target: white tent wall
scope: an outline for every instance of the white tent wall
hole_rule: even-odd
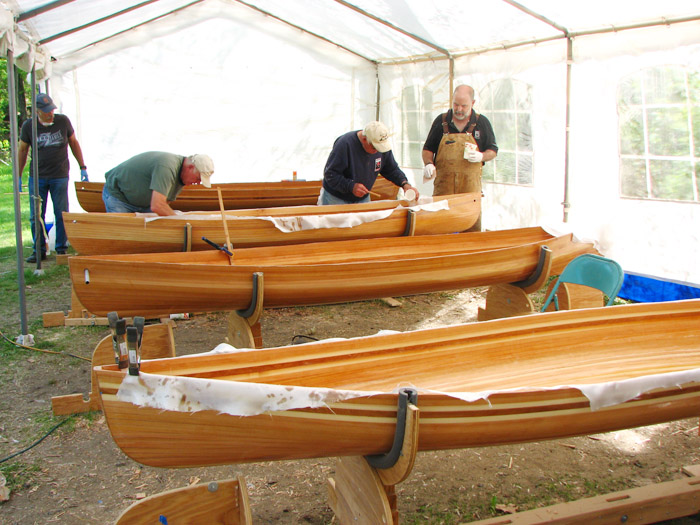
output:
[[[484,182],[484,227],[490,229],[522,227],[538,224],[572,231],[581,237],[596,240],[602,253],[619,261],[625,270],[689,282],[700,283],[700,229],[700,208],[697,202],[671,202],[620,197],[620,160],[617,99],[618,85],[625,76],[653,66],[678,65],[700,72],[700,24],[693,22],[670,27],[658,27],[575,38],[571,80],[568,223],[564,225],[566,118],[566,40],[460,57],[455,60],[455,86],[465,82],[475,87],[477,100],[475,109],[481,112],[479,96],[494,80],[509,79],[524,83],[530,87],[533,161],[533,185],[521,185]],[[408,140],[402,135],[406,118],[402,113],[401,94],[409,85],[432,91],[432,105],[427,109],[431,120],[449,108],[449,61],[440,61],[380,66],[381,114],[393,130],[398,149],[405,146]],[[432,183],[423,184],[421,165],[403,164],[414,177],[422,193],[432,194]]]
[[[575,63],[572,74],[570,179],[569,200],[571,204],[569,222],[574,231],[598,240],[601,252],[621,263],[625,270],[700,284],[700,266],[696,263],[700,255],[700,209],[697,202],[678,202],[620,198],[620,145],[617,100],[620,83],[627,76],[655,66],[678,66],[700,72],[700,44],[682,45],[689,41],[697,42],[700,24],[681,24],[672,32],[667,27],[638,30],[624,34],[602,35],[577,39],[575,43]]]
[[[509,228],[538,224],[546,217],[555,216],[561,219],[561,203],[564,191],[563,176],[565,162],[566,46],[562,41],[540,45],[462,57],[455,60],[454,86],[468,84],[475,88],[476,96],[475,111],[481,112],[481,94],[494,80],[511,79],[530,85],[533,109],[532,133],[536,175],[534,186],[521,186],[484,182],[484,209],[483,226],[488,229]],[[432,106],[425,108],[422,141],[426,138],[430,123],[441,113],[450,108],[449,79],[449,61],[442,60],[400,65],[380,66],[381,100],[382,119],[386,119],[396,135],[405,125],[406,116],[402,110],[400,92],[410,86],[417,86],[432,92]],[[417,164],[402,165],[412,172],[421,193],[432,194],[432,182],[424,183],[422,179],[422,163]],[[395,149],[406,147],[406,138],[399,135]]]
[[[376,67],[372,63],[243,6],[233,9],[210,2],[174,16],[124,37],[119,49],[111,41],[109,53],[88,50],[89,56],[55,68],[49,87],[60,109],[73,120],[92,181],[103,181],[105,172],[132,155],[149,150],[162,150],[183,154],[208,153],[216,165],[214,182],[277,181],[291,177],[295,170],[300,178],[320,179],[333,142],[337,136],[374,118],[376,110]],[[73,160],[72,175],[80,173]]]
[[[163,0],[46,43],[46,49],[56,56],[50,88],[61,110],[73,119],[92,180],[103,180],[104,172],[135,153],[155,148],[182,153],[206,152],[215,159],[217,181],[283,180],[296,170],[301,178],[319,179],[334,138],[375,118],[379,79],[379,117],[390,126],[396,159],[423,193],[432,193],[432,183],[422,184],[421,147],[433,118],[450,107],[450,61],[439,56],[446,48],[454,55],[454,85],[467,82],[477,90],[476,109],[493,121],[498,118],[486,102],[510,83],[527,95],[530,176],[515,182],[484,182],[484,227],[496,229],[535,225],[566,227],[583,237],[597,239],[602,253],[618,260],[626,270],[690,282],[700,282],[699,203],[621,198],[621,163],[618,112],[618,87],[625,77],[651,67],[673,65],[700,73],[700,27],[696,0],[563,2],[554,0],[528,0],[522,4],[556,23],[557,28],[502,0],[488,0],[475,7],[460,0],[361,0],[349,4],[324,0],[250,0],[254,8],[232,0],[205,0],[94,45],[88,43],[190,3],[186,0]],[[37,42],[114,11],[118,3],[75,0],[46,13],[28,17],[19,24]],[[568,170],[568,225],[563,222],[567,167],[567,41],[556,38],[563,26],[573,31]],[[507,138],[512,143],[523,131],[512,125],[512,137],[497,136],[502,151],[495,163],[505,162]],[[24,13],[45,2],[11,1],[15,14]],[[276,20],[276,16],[337,42],[337,46]],[[646,21],[674,19],[689,21],[642,28]],[[380,63],[378,67],[341,46]],[[509,45],[534,40],[537,44]],[[602,31],[586,37],[589,29]]]

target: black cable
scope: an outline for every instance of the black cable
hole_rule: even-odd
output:
[[[75,416],[70,416],[62,421],[56,425],[46,434],[41,438],[33,444],[26,448],[2,459],[0,459],[0,464],[26,452],[39,444],[58,428],[65,423],[73,418]]]

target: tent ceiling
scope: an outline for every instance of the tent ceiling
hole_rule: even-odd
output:
[[[6,0],[0,2],[14,14],[18,30],[29,36],[30,41],[43,47],[46,54],[56,60],[72,57],[96,43],[108,44],[111,37],[178,12],[204,13],[192,8],[199,3],[218,2],[227,9],[253,9],[304,30],[374,62],[383,63],[428,57],[435,58],[526,42],[533,42],[562,37],[565,31],[575,35],[630,26],[700,19],[700,8],[696,0],[666,0],[662,2],[646,0],[621,0],[613,3],[607,0],[566,1],[554,0],[358,0],[351,2],[340,0],[136,0]]]

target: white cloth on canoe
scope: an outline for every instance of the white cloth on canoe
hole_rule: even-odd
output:
[[[184,412],[211,410],[238,416],[250,416],[272,411],[281,411],[302,408],[315,408],[353,398],[382,394],[388,392],[343,390],[216,380],[151,374],[141,372],[139,376],[126,376],[117,393],[117,399],[145,407]],[[629,401],[646,392],[659,388],[671,388],[694,382],[700,382],[700,369],[649,375],[624,380],[593,384],[576,384],[534,389],[522,388],[474,392],[443,392],[422,388],[418,385],[400,384],[391,392],[398,393],[401,388],[409,387],[414,388],[420,393],[437,393],[470,402],[488,399],[492,394],[532,390],[554,390],[574,388],[580,391],[589,401],[591,410],[597,410]],[[229,353],[255,351],[257,349],[238,349],[223,342],[210,353]],[[306,344],[328,343],[329,339]],[[380,335],[397,332],[383,331],[376,335]]]
[[[282,217],[260,216],[227,216],[227,220],[264,220],[272,222],[277,229],[284,233],[325,228],[349,228],[387,218],[397,209],[406,208],[410,210],[432,212],[449,209],[448,199],[435,201],[429,196],[420,196],[416,205],[410,206],[399,205],[395,208],[374,211],[292,216]],[[193,220],[212,220],[221,221],[221,215],[216,213],[208,214],[201,214],[191,213],[179,215],[161,217],[151,213],[137,213],[136,217],[143,217],[147,223],[156,220],[188,219]]]

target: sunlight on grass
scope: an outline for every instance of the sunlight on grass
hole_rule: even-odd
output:
[[[14,192],[11,167],[0,163],[0,224],[7,226],[0,229],[0,257],[5,255],[3,248],[10,248],[13,255],[16,243],[15,222],[14,213],[15,215]],[[22,212],[22,239],[23,245],[31,250],[31,234],[29,226],[29,220],[28,195],[20,195],[21,208]]]

